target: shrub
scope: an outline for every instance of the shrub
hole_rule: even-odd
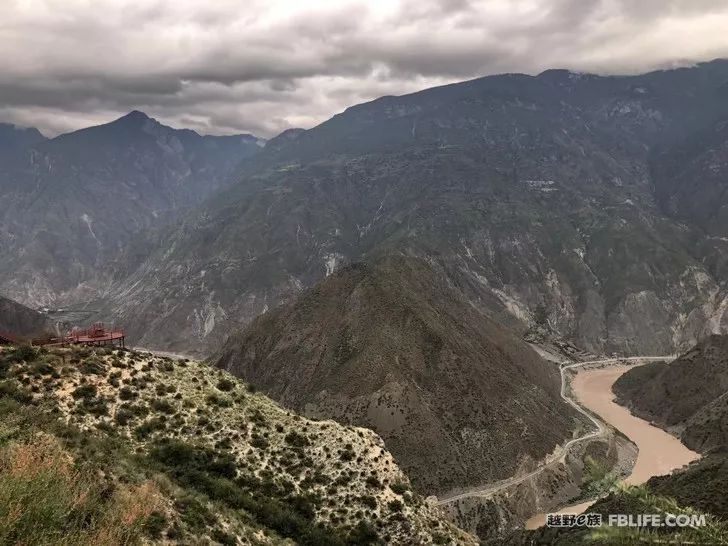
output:
[[[166,518],[162,512],[154,511],[143,521],[142,528],[145,534],[152,539],[160,539],[165,528],[166,528],[167,522]]]
[[[119,389],[118,396],[122,401],[130,400],[139,396],[129,387],[125,386]]]
[[[395,482],[390,485],[390,489],[395,493],[399,495],[402,495],[409,490],[409,486],[406,483],[402,482]]]
[[[96,397],[97,389],[94,385],[90,385],[86,384],[78,387],[71,393],[72,397],[77,400],[80,399],[88,399]]]
[[[96,375],[104,375],[106,372],[106,366],[101,362],[97,360],[92,359],[88,359],[83,361],[78,367],[80,372],[87,375],[91,374]]]
[[[304,447],[309,445],[310,443],[306,436],[295,431],[291,431],[284,438],[286,442],[290,445],[297,447]]]
[[[235,387],[235,382],[227,378],[221,378],[218,382],[216,386],[219,390],[227,392],[232,391]]]
[[[151,408],[156,411],[167,414],[172,414],[175,410],[174,406],[166,400],[158,399],[154,399],[150,404]]]
[[[24,389],[15,381],[0,381],[0,399],[6,398],[11,399],[17,402],[25,404],[32,402],[32,395]]]
[[[135,435],[138,439],[142,440],[146,438],[152,433],[156,431],[164,430],[166,427],[164,420],[160,418],[153,418],[146,421],[140,425],[136,427],[134,431]]]
[[[397,499],[395,499],[388,502],[387,505],[391,512],[401,512],[404,506],[402,502]]]
[[[229,398],[212,393],[207,396],[206,400],[208,404],[213,405],[223,408],[232,406],[232,402]]]
[[[381,487],[381,484],[378,478],[371,475],[367,477],[365,481],[367,485],[368,486],[372,488],[377,488]]]
[[[132,420],[136,417],[135,413],[131,410],[124,407],[119,407],[116,412],[114,419],[118,424],[123,426],[128,424]]]
[[[347,543],[353,545],[361,545],[382,544],[374,527],[368,522],[364,521],[360,521],[351,532],[347,540]]]
[[[25,363],[33,362],[38,357],[39,353],[38,349],[29,345],[21,345],[14,350],[8,354],[7,359],[11,362],[27,362]]]

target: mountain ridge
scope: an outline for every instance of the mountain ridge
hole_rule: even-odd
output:
[[[557,367],[544,361],[523,342],[473,308],[457,290],[443,282],[423,260],[390,255],[372,264],[353,264],[342,267],[288,305],[279,307],[255,319],[247,329],[231,337],[213,360],[216,365],[250,382],[284,405],[314,418],[332,418],[344,423],[371,428],[379,433],[420,492],[440,495],[456,489],[506,478],[529,461],[540,460],[571,434],[577,415],[559,396],[560,382]]]
[[[103,265],[141,231],[170,222],[228,182],[239,163],[260,150],[259,139],[248,135],[220,137],[199,135],[193,131],[172,129],[140,112],[133,112],[112,122],[43,140],[7,155],[0,169],[0,191],[7,206],[0,212],[0,248],[8,260],[0,266],[0,288],[16,300],[33,305],[50,307],[95,296],[107,281]]]

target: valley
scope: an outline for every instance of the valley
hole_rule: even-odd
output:
[[[535,469],[526,474],[515,476],[499,482],[437,499],[437,505],[446,505],[469,497],[488,498],[513,486],[534,478],[554,463],[563,462],[569,453],[569,449],[576,445],[607,434],[603,413],[604,405],[599,405],[599,410],[595,409],[593,402],[593,396],[606,397],[611,395],[611,386],[615,379],[587,392],[583,391],[580,379],[584,378],[588,373],[592,373],[591,368],[597,366],[612,365],[627,362],[645,363],[651,361],[661,361],[671,357],[651,356],[643,357],[628,357],[579,362],[571,364],[564,364],[560,365],[561,385],[561,396],[564,400],[593,424],[595,430],[589,431],[575,438],[570,439],[562,446],[558,446],[553,454],[539,463]],[[582,367],[591,369],[577,373],[573,382],[569,378],[569,372]],[[630,368],[610,366],[609,370],[620,375]],[[617,424],[607,420],[616,430],[623,432]],[[570,394],[566,393],[572,389],[576,392]],[[537,518],[542,519],[540,514]],[[670,466],[670,470],[675,466]]]
[[[629,475],[622,481],[626,484],[638,485],[646,482],[654,476],[666,475],[698,459],[700,455],[684,446],[679,440],[665,431],[630,413],[628,409],[615,403],[612,387],[618,378],[636,366],[644,365],[646,358],[631,366],[615,365],[585,369],[578,372],[571,382],[571,388],[578,403],[592,412],[600,419],[635,443],[639,451]],[[574,505],[555,508],[551,512],[566,514],[580,514],[595,503],[595,499]],[[546,513],[533,515],[526,523],[526,529],[535,529],[545,524]],[[665,357],[654,357],[650,360],[665,361]]]

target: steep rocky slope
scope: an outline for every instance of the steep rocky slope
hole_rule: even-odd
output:
[[[177,130],[164,126],[140,112],[133,112],[116,121],[46,140],[36,131],[0,130],[0,149],[6,149],[0,157],[0,253],[4,258],[0,264],[0,288],[8,295],[24,304],[54,306],[70,295],[82,301],[104,283],[105,275],[101,265],[106,259],[115,257],[121,247],[140,231],[169,220],[221,187],[243,158],[257,152],[259,140],[249,135],[224,137],[202,136],[190,130]]]
[[[520,329],[539,320],[560,335],[593,352],[665,354],[691,346],[702,334],[726,330],[726,293],[720,279],[727,249],[721,240],[706,237],[703,226],[688,214],[666,204],[683,183],[666,180],[675,174],[668,151],[728,117],[725,98],[728,62],[717,61],[688,68],[627,77],[604,77],[551,70],[534,77],[516,74],[489,77],[354,106],[312,130],[288,132],[242,167],[236,185],[214,197],[177,226],[146,238],[144,252],[128,254],[102,308],[118,314],[119,321],[150,326],[131,331],[144,344],[160,347],[211,350],[233,329],[327,276],[338,264],[364,260],[395,251],[434,260],[444,275],[461,289],[472,303],[499,321]],[[703,140],[697,156],[720,144],[722,134]],[[715,180],[723,176],[723,162],[717,162]],[[682,191],[699,195],[703,187]],[[716,193],[706,181],[706,196]]]
[[[713,335],[703,340],[696,346],[673,362],[651,364],[628,372],[615,383],[614,390],[619,399],[640,415],[645,416],[659,425],[675,432],[687,446],[698,451],[725,450],[728,446],[728,336]]]
[[[541,459],[571,434],[576,414],[559,397],[560,382],[557,367],[546,363],[524,343],[475,309],[422,260],[390,256],[370,265],[356,264],[342,268],[300,296],[295,303],[271,311],[255,320],[245,331],[230,338],[214,361],[217,365],[251,382],[282,404],[310,416],[370,427],[379,433],[420,492],[436,494],[512,476],[523,462]]]
[[[26,338],[40,335],[55,331],[55,323],[45,315],[7,298],[0,296],[0,333],[8,334],[16,338]]]
[[[298,544],[314,546],[356,544],[476,544],[474,539],[446,522],[440,513],[411,491],[408,481],[378,437],[369,430],[342,426],[330,421],[312,421],[288,412],[228,374],[199,363],[119,350],[60,349],[49,352],[26,348],[0,350],[0,501],[0,540],[4,543],[73,544]]]

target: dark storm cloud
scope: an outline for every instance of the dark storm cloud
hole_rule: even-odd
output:
[[[723,0],[327,0],[304,3],[291,0],[215,0],[148,0],[140,3],[129,0],[6,0],[0,25],[0,49],[4,53],[0,82],[0,118],[21,124],[34,125],[51,134],[109,120],[134,108],[143,110],[167,123],[215,133],[250,132],[267,137],[291,126],[311,126],[352,104],[387,94],[401,94],[425,87],[497,72],[538,72],[550,66],[604,72],[633,72],[728,55],[728,4]]]

